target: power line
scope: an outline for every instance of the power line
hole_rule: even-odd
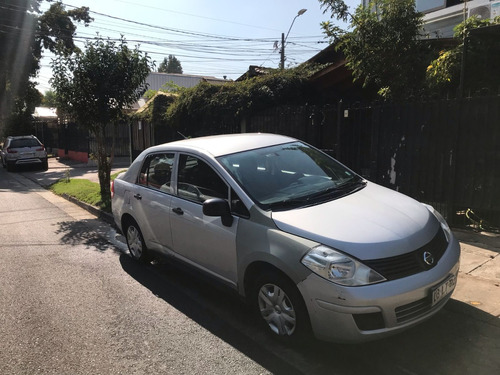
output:
[[[126,42],[140,45],[139,49],[156,61],[160,61],[170,53],[180,59],[183,69],[186,73],[200,75],[239,76],[245,72],[249,65],[269,64],[277,67],[278,52],[273,49],[273,43],[277,40],[277,36],[254,38],[229,36],[161,26],[146,22],[141,22],[90,10],[91,15],[94,16],[94,21],[84,28],[78,25],[74,40],[75,44],[83,49],[86,43],[96,39],[97,34],[105,40],[120,42],[120,35],[126,36]],[[288,41],[292,47],[287,52],[287,62],[296,64],[306,60],[302,56],[321,51],[320,44],[324,42],[324,35],[309,36],[291,36]],[[114,0],[119,2],[195,17],[196,15],[186,13],[171,11],[129,1]],[[54,58],[44,54],[41,62],[45,71],[50,65],[47,59]],[[64,2],[63,5],[72,8],[80,8]],[[114,39],[107,36],[115,32],[118,36]],[[199,17],[224,22],[224,20],[213,19],[209,17],[199,16]],[[46,74],[41,76],[41,79],[46,79]],[[226,21],[230,23],[240,24],[237,22]],[[250,25],[239,24],[244,26],[255,27]]]

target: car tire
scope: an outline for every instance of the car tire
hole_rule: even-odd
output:
[[[46,158],[43,162],[42,160],[42,169],[43,171],[47,171],[48,169],[48,161]]]
[[[255,311],[268,333],[279,340],[291,342],[295,342],[311,337],[310,321],[306,306],[298,289],[290,279],[278,271],[266,271],[258,275],[255,281],[251,296]]]
[[[142,233],[139,227],[135,221],[131,219],[128,223],[125,229],[125,236],[129,252],[132,258],[137,261],[142,262],[147,262],[149,259],[148,254],[148,250],[144,241]]]
[[[7,171],[10,172],[14,172],[15,170],[15,165],[13,164],[7,163]]]

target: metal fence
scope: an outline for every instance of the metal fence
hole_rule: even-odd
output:
[[[123,123],[115,127],[111,125],[107,126],[105,130],[105,144],[109,155],[111,152],[111,148],[113,141],[113,133],[115,138],[114,151],[114,157],[124,157],[130,155],[130,139],[131,135],[130,132],[130,128],[128,124]],[[88,152],[91,154],[97,154],[97,142],[94,136],[90,133],[91,134],[87,134],[88,140]]]
[[[453,225],[462,226],[474,225],[476,229],[499,230],[500,221],[500,96],[450,100],[396,104],[378,104],[365,106],[347,105],[335,107],[282,107],[256,114],[246,121],[246,132],[261,131],[290,135],[306,141],[333,155],[339,160],[370,180],[435,206]]]
[[[267,132],[288,135],[301,139],[325,151],[370,180],[435,206],[453,225],[462,226],[474,225],[477,229],[498,230],[500,221],[500,96],[465,99],[393,104],[318,106],[284,106],[267,110],[253,115],[241,122],[229,115],[227,120],[217,124],[198,124],[196,135],[187,132],[194,127],[177,130],[169,129],[162,138],[162,142],[171,140],[185,131],[187,136],[244,132]],[[57,134],[50,135],[48,129],[43,129],[48,146],[70,150],[92,152],[94,141],[86,131],[73,124],[59,126]],[[131,147],[134,153],[141,152],[139,135],[129,131],[129,126],[118,127],[115,156],[129,156]],[[112,127],[108,128],[107,138],[111,144]]]

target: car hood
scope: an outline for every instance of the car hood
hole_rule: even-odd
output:
[[[374,259],[395,256],[415,250],[429,242],[435,235],[440,225],[434,215],[422,204],[404,195],[369,182],[366,187],[354,193],[338,199],[318,205],[286,211],[273,212],[272,217],[277,227],[286,232],[315,241],[348,253],[360,259]]]

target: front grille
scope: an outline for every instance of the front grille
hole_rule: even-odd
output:
[[[445,252],[448,245],[446,237],[442,228],[439,226],[439,230],[430,242],[418,249],[412,252],[397,256],[372,260],[364,260],[363,262],[371,268],[376,271],[388,280],[394,280],[412,275],[433,268],[441,258]],[[431,265],[425,263],[424,258],[424,253],[431,253],[433,257],[434,261]]]
[[[403,306],[398,307],[395,309],[396,317],[398,323],[403,323],[410,320],[417,318],[422,315],[426,314],[428,312],[432,309],[432,303],[431,298],[427,297],[422,299],[408,304]]]

